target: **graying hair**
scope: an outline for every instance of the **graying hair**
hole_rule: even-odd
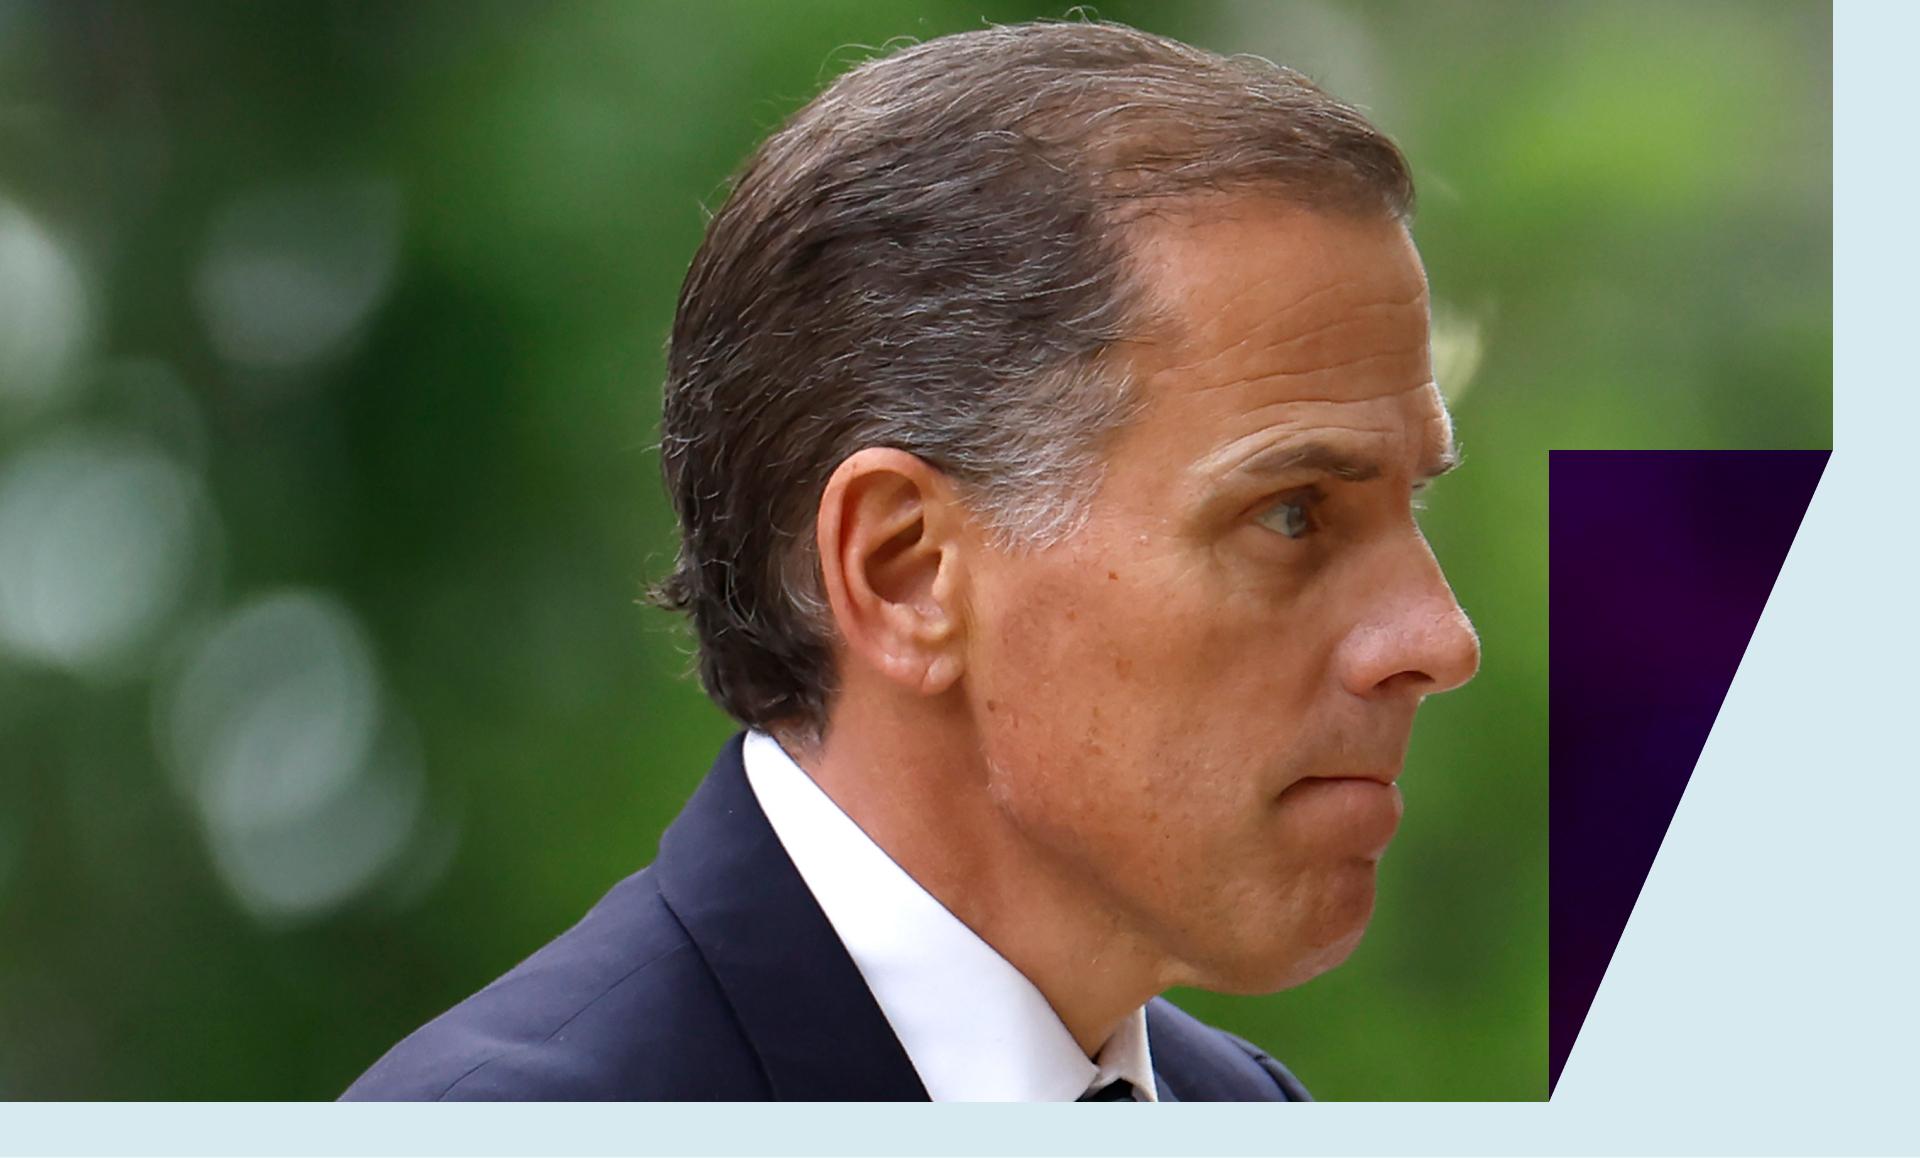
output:
[[[1067,22],[993,27],[918,44],[848,71],[765,141],[740,171],[691,263],[670,339],[662,427],[663,472],[681,526],[682,550],[653,600],[691,615],[707,692],[740,722],[815,741],[823,734],[836,682],[813,528],[821,493],[835,466],[863,446],[898,447],[945,472],[1003,550],[1055,544],[1083,524],[1108,442],[1142,407],[1113,345],[1145,331],[1162,311],[1130,268],[1126,232],[1143,211],[1211,194],[1255,193],[1322,210],[1408,216],[1414,192],[1403,155],[1361,115],[1292,71],[1253,57],[1225,57],[1116,24]]]

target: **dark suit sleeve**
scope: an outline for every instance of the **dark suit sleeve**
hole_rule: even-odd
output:
[[[1160,996],[1147,1003],[1150,1048],[1164,1101],[1312,1101],[1302,1083],[1284,1066],[1265,1051],[1243,1039],[1201,1022]]]
[[[1252,1043],[1235,1035],[1219,1031],[1253,1059],[1284,1092],[1285,1100],[1297,1102],[1305,1102],[1314,1100],[1301,1082],[1281,1063],[1269,1054]]]
[[[620,883],[587,917],[492,984],[409,1036],[352,1085],[342,1100],[530,1100],[553,1101],[642,1100],[763,1100],[771,1095],[763,1069],[699,952],[660,898],[648,870]]]

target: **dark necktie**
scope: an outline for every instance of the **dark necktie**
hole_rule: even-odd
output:
[[[1083,1094],[1077,1101],[1090,1102],[1134,1101],[1134,1088],[1130,1082],[1125,1079],[1118,1079],[1099,1089]]]

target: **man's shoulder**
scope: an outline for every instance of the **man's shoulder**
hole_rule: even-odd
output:
[[[767,1097],[765,1077],[700,951],[662,898],[649,868],[621,882],[579,922],[497,980],[410,1035],[386,1054],[342,1096],[347,1100],[603,1100],[753,1099]]]
[[[1164,998],[1154,998],[1147,1006],[1149,1037],[1156,1072],[1177,1099],[1185,1101],[1311,1101],[1311,1096],[1297,1078],[1270,1054],[1242,1038],[1203,1023]]]

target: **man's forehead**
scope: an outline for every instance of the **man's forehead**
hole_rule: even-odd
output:
[[[1359,299],[1423,300],[1427,287],[1424,270],[1406,227],[1396,219],[1379,215],[1324,212],[1269,199],[1214,199],[1138,219],[1128,231],[1134,266],[1149,289],[1160,291],[1177,312],[1211,316],[1215,310],[1179,310],[1180,305],[1228,307],[1256,289],[1308,322],[1339,311]]]
[[[1160,388],[1182,392],[1283,375],[1301,398],[1362,398],[1406,388],[1428,379],[1427,281],[1405,227],[1389,219],[1327,215],[1281,204],[1257,201],[1227,205],[1205,213],[1157,218],[1138,227],[1135,264],[1151,320],[1139,341],[1128,343],[1127,356],[1144,380],[1165,379]]]
[[[1456,468],[1460,455],[1453,439],[1451,419],[1437,388],[1429,384],[1367,402],[1361,409],[1322,402],[1302,402],[1268,409],[1234,436],[1207,447],[1193,464],[1193,473],[1205,480],[1261,480],[1313,473],[1358,483],[1391,476],[1425,483]]]

